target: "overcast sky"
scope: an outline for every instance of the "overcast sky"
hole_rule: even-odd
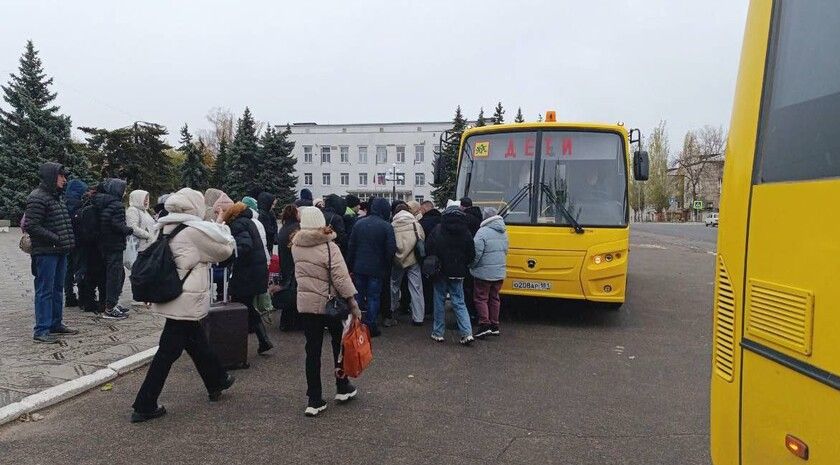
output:
[[[646,133],[662,119],[669,123],[672,151],[678,147],[686,130],[707,124],[728,126],[747,7],[747,0],[705,0],[699,3],[679,0],[421,1],[129,1],[3,1],[0,7],[0,71],[4,83],[16,69],[27,38],[33,40],[55,85],[62,111],[71,116],[75,126],[120,127],[137,120],[163,123],[174,134],[185,121],[195,130],[207,127],[205,116],[212,107],[229,108],[239,115],[247,104],[258,120],[279,123],[310,121],[332,123],[449,120],[459,103],[469,118],[475,118],[482,105],[489,116],[495,103],[501,100],[511,121],[520,105],[528,121],[553,108],[561,120],[621,121]]]

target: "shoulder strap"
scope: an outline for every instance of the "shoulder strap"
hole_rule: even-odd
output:
[[[328,267],[327,271],[328,275],[328,298],[332,298],[333,283],[332,279],[331,270],[332,266],[331,265],[331,252],[330,243],[329,240],[326,244],[328,249]]]
[[[186,224],[182,223],[179,225],[172,231],[168,234],[161,234],[162,237],[165,237],[170,240],[175,237],[178,233],[182,231],[188,227]]]
[[[418,242],[420,240],[419,235],[417,231],[417,224],[418,223],[414,222],[412,224],[414,232],[415,237]]]

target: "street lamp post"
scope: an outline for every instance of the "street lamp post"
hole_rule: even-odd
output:
[[[396,187],[397,183],[402,175],[404,178],[404,173],[397,171],[397,167],[395,162],[392,167],[392,168],[389,172],[389,177],[385,179],[392,182],[392,196],[391,201],[392,203],[396,201]]]

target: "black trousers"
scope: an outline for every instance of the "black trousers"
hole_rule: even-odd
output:
[[[248,315],[249,333],[254,333],[257,327],[262,321],[259,311],[255,308],[254,304],[254,300],[255,296],[233,296],[232,300],[235,302],[240,303],[246,306],[248,310]]]
[[[226,379],[227,374],[216,356],[211,350],[206,335],[200,322],[167,319],[160,337],[159,348],[150,365],[143,383],[136,397],[133,407],[135,411],[147,413],[153,412],[157,409],[159,397],[172,366],[185,349],[192,360],[201,377],[208,392],[216,391]]]
[[[77,271],[77,281],[79,289],[79,302],[82,309],[87,312],[100,312],[104,309],[105,289],[105,268],[103,259],[101,253],[97,247],[93,246],[81,246]]]
[[[305,366],[307,383],[307,396],[312,400],[322,400],[321,367],[321,359],[324,331],[324,327],[330,332],[333,356],[334,368],[341,368],[338,359],[340,353],[343,328],[342,321],[338,319],[316,314],[300,313],[300,319],[302,320],[306,342],[305,348],[306,354],[306,362]],[[348,381],[347,377],[340,378],[336,377],[336,386],[345,385]]]
[[[105,286],[106,290],[105,301],[106,308],[110,309],[117,305],[121,294],[125,279],[125,269],[123,265],[123,251],[103,251],[103,256],[105,267],[105,277],[106,275]]]

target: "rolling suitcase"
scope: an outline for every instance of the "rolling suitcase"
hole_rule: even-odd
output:
[[[211,348],[218,358],[225,369],[242,369],[250,367],[247,361],[248,351],[248,309],[244,304],[228,301],[228,270],[224,268],[222,301],[215,302],[215,293],[211,290],[211,304],[209,312],[202,322]]]

